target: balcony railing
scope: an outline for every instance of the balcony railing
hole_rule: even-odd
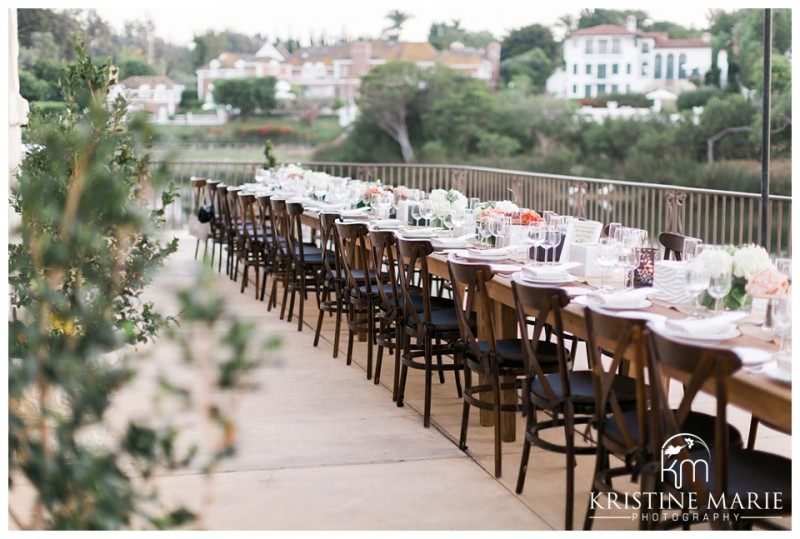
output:
[[[478,197],[482,200],[515,200],[521,206],[605,222],[616,222],[647,230],[653,239],[661,231],[670,231],[700,238],[707,243],[722,244],[736,244],[757,243],[759,239],[760,194],[732,192],[600,179],[565,176],[455,165],[374,164],[321,162],[306,162],[304,167],[340,176],[423,189],[456,189],[470,197]],[[190,203],[189,178],[195,176],[221,180],[230,186],[253,181],[260,162],[169,161],[169,177],[180,190],[181,201],[168,212],[169,226],[180,228],[187,226]],[[791,196],[769,196],[767,246],[770,252],[783,251],[791,255]]]

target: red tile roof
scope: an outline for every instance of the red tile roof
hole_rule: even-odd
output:
[[[570,33],[569,36],[592,35],[638,35],[638,32],[632,32],[623,27],[609,24],[605,24],[576,30]]]
[[[711,44],[701,39],[669,39],[667,32],[646,32],[636,31],[632,32],[623,27],[609,24],[605,24],[577,30],[570,33],[568,37],[577,36],[626,35],[632,35],[644,38],[650,38],[655,39],[655,48],[702,48],[706,47],[710,48]]]

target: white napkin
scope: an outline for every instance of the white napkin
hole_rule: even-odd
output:
[[[653,292],[653,288],[648,287],[605,294],[592,293],[586,297],[600,304],[611,307],[615,307],[640,304],[644,299]]]
[[[563,277],[571,275],[565,270],[582,265],[576,262],[571,263],[567,263],[549,266],[534,266],[528,265],[523,268],[523,273],[536,278],[554,278]]]
[[[490,268],[493,273],[510,274],[519,271],[520,267],[519,265],[507,264],[489,264]]]
[[[406,226],[406,223],[396,219],[383,219],[381,220],[377,220],[373,222],[374,228],[379,229],[387,230],[398,229],[402,227]]]
[[[365,208],[359,208],[361,209],[343,210],[339,213],[344,217],[359,216],[364,215],[369,211]]]
[[[515,245],[501,248],[487,249],[480,250],[478,249],[470,249],[467,253],[471,255],[484,256],[507,255],[513,254],[519,250],[521,246]]]
[[[439,237],[431,239],[432,244],[437,247],[448,248],[455,248],[460,247],[464,248],[469,247],[469,243],[466,241],[475,234],[470,234],[460,237],[453,238],[445,237]]]
[[[735,322],[747,316],[747,313],[739,312],[729,312],[710,318],[698,320],[699,319],[683,320],[668,320],[665,324],[666,328],[680,334],[693,335],[719,335],[728,333],[735,328]]]

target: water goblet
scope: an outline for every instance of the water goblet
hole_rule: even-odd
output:
[[[611,287],[607,283],[607,278],[608,270],[617,263],[618,256],[616,242],[611,238],[606,237],[599,240],[596,250],[596,263],[601,269],[601,287],[600,291],[606,293],[611,291]]]
[[[433,203],[430,199],[425,199],[420,201],[420,213],[422,217],[426,219],[426,224],[430,227],[431,221],[435,214],[435,207]]]
[[[478,228],[478,232],[481,238],[482,242],[488,246],[488,239],[492,234],[492,225],[491,223],[493,219],[487,216],[479,220]]]
[[[687,319],[694,319],[701,318],[699,315],[700,307],[698,299],[701,293],[709,287],[710,277],[710,273],[703,263],[692,262],[688,267],[686,273],[686,286],[687,290],[690,294],[692,301],[692,310]]]
[[[789,371],[791,368],[791,353],[786,344],[786,335],[791,333],[792,317],[791,294],[788,292],[774,299],[773,316],[773,325],[780,338],[779,345],[779,351],[775,354],[780,366],[782,364],[787,364]]]
[[[524,241],[533,248],[533,257],[534,265],[538,265],[538,261],[536,255],[539,247],[544,239],[541,233],[544,227],[543,221],[536,221],[528,224],[525,231]]]
[[[466,218],[466,211],[462,208],[458,207],[453,209],[450,215],[451,220],[452,224],[455,229],[459,229],[465,224]]]
[[[721,269],[717,268],[714,272],[712,272],[709,279],[708,294],[715,300],[714,307],[715,314],[719,314],[723,307],[723,298],[730,292],[732,283],[732,277],[730,268],[725,268]]]
[[[420,212],[420,204],[414,204],[410,206],[410,213],[415,222],[415,226],[419,226],[419,221],[422,217],[421,213]]]
[[[700,239],[687,237],[684,240],[682,252],[682,261],[687,262],[692,262],[697,252],[697,248],[700,243]]]

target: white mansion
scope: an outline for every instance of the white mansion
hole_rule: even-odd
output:
[[[635,17],[630,16],[625,27],[610,25],[600,25],[571,32],[565,39],[563,50],[565,68],[557,70],[547,81],[547,91],[559,97],[577,99],[615,93],[645,93],[661,89],[668,90],[676,94],[695,87],[688,79],[696,77],[702,78],[712,66],[712,48],[708,35],[704,34],[703,39],[669,39],[665,32],[642,32],[637,30]],[[727,66],[719,64],[727,60],[721,55],[717,62],[722,72],[727,73]]]

